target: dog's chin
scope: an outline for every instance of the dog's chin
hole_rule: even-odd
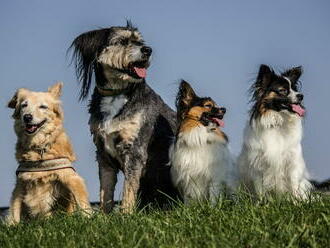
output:
[[[47,119],[46,119],[41,122],[37,124],[25,124],[24,130],[27,135],[33,135],[37,133],[43,126],[46,123]]]

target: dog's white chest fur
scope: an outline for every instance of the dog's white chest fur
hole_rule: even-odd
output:
[[[241,178],[248,188],[258,194],[261,194],[266,191],[273,190],[279,192],[290,192],[297,196],[305,197],[310,188],[310,184],[307,179],[308,175],[303,158],[301,143],[302,135],[302,126],[301,119],[295,115],[271,111],[258,119],[253,119],[251,123],[248,123],[245,129],[243,148],[239,157],[238,161]]]
[[[172,144],[170,150],[171,174],[174,185],[179,188],[184,198],[184,202],[188,202],[192,199],[198,200],[205,199],[216,199],[223,189],[223,186],[233,187],[234,182],[233,173],[233,160],[227,145],[227,141],[217,135],[206,127],[202,126],[186,132],[179,133],[176,143]]]
[[[110,96],[106,97],[103,97],[101,101],[100,108],[101,112],[103,112],[106,117],[106,121],[111,120],[115,117],[127,102],[128,100],[125,95],[120,95],[118,96],[113,96],[115,97]]]
[[[139,112],[129,117],[122,119],[116,118],[116,116],[122,109],[128,100],[125,95],[113,96],[104,97],[101,101],[100,107],[101,111],[105,117],[103,121],[98,123],[97,126],[98,134],[103,138],[104,146],[105,150],[111,154],[115,158],[120,159],[117,153],[117,148],[115,147],[114,140],[119,135],[122,141],[127,145],[132,144],[138,135],[139,130],[142,124],[143,113]]]

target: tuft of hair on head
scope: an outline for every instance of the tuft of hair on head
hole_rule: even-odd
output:
[[[176,97],[176,101],[175,103],[177,110],[177,117],[179,121],[182,121],[183,120],[185,115],[189,109],[192,101],[193,101],[197,96],[193,89],[189,83],[182,79],[180,83],[179,89]]]
[[[111,32],[111,28],[107,28],[103,29],[100,29],[87,32],[84,33],[75,38],[68,50],[68,52],[73,50],[71,63],[74,62],[76,73],[77,78],[81,85],[81,88],[79,98],[80,100],[84,100],[88,95],[90,89],[93,76],[93,71],[96,64],[97,55],[101,52],[101,50],[107,43]]]
[[[133,31],[138,29],[137,28],[137,27],[133,25],[131,20],[130,19],[126,19],[126,28]]]

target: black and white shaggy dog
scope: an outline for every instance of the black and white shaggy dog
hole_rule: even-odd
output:
[[[170,144],[176,129],[176,113],[166,105],[160,97],[145,83],[146,71],[149,66],[152,49],[146,45],[139,31],[128,22],[126,27],[112,27],[83,33],[74,40],[71,46],[74,50],[73,57],[76,64],[76,70],[78,78],[81,83],[81,99],[87,98],[92,82],[93,75],[95,79],[95,87],[89,107],[90,119],[89,123],[94,142],[97,148],[96,154],[99,167],[101,208],[107,213],[114,207],[114,191],[117,180],[117,174],[120,169],[124,175],[124,184],[122,206],[123,211],[130,213],[137,202],[138,194],[143,205],[154,201],[162,205],[169,197],[176,197],[177,193],[171,185],[168,152]]]
[[[252,86],[252,101],[254,104],[251,110],[251,117],[245,129],[243,147],[238,162],[241,178],[247,188],[258,195],[263,194],[269,191],[279,193],[289,193],[298,198],[306,198],[311,189],[311,185],[308,179],[308,173],[305,164],[302,151],[301,142],[303,130],[302,125],[302,121],[305,111],[303,104],[303,95],[299,91],[299,79],[302,73],[302,67],[294,67],[280,74],[276,74],[271,68],[266,65],[261,65],[259,71],[256,81]]]

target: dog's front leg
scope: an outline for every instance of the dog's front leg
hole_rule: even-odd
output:
[[[125,176],[123,193],[123,197],[122,201],[121,208],[124,213],[132,213],[137,202],[137,195],[140,185],[140,181],[142,169],[142,166],[139,166],[135,164],[133,169],[131,166],[126,167],[125,171],[124,172]]]
[[[20,222],[21,217],[22,213],[22,209],[23,193],[23,189],[20,183],[18,181],[17,183],[14,190],[12,194],[11,202],[9,211],[9,215],[6,220],[6,222],[10,225],[16,224]]]
[[[107,156],[105,154],[97,154],[97,158],[99,167],[100,189],[100,209],[106,214],[111,212],[114,206],[114,196],[115,186],[117,182],[117,177],[118,169],[113,168],[111,162],[108,158],[108,160],[103,156]]]
[[[69,204],[79,205],[77,206],[82,210],[84,214],[88,214],[92,213],[92,209],[89,202],[87,190],[84,182],[82,178],[78,176],[71,176],[73,177],[62,178],[61,181],[66,188],[68,189],[71,194],[74,201],[73,203],[72,200]],[[69,208],[72,209],[71,205]]]

